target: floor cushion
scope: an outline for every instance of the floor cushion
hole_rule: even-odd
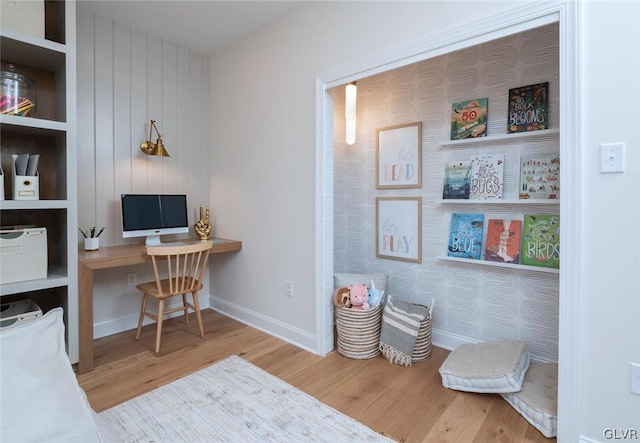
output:
[[[78,384],[65,350],[63,314],[62,308],[56,308],[30,322],[26,322],[5,331],[0,331],[0,417],[0,442],[30,442],[58,441],[87,443],[104,441],[93,418],[93,412],[87,401],[84,393]]]
[[[557,364],[553,363],[531,364],[526,374],[520,391],[515,393],[505,393],[500,395],[533,426],[541,432],[547,438],[555,437],[557,432],[557,406],[558,372]]]
[[[526,372],[529,366],[529,353],[525,341],[496,341],[471,344],[463,344],[450,353],[439,369],[442,379],[443,386],[455,390],[484,393],[503,393],[516,392],[520,390]]]

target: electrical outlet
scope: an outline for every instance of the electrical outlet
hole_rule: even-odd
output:
[[[640,364],[631,362],[631,393],[640,395]]]
[[[135,286],[137,282],[137,273],[135,272],[128,272],[126,275],[126,283],[128,287]]]
[[[286,283],[286,296],[289,297],[293,297],[293,282],[289,280],[287,280]]]

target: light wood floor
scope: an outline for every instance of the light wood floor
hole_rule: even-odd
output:
[[[459,392],[443,388],[438,370],[449,351],[434,347],[428,360],[405,367],[389,363],[382,357],[364,360],[348,359],[335,352],[325,357],[320,357],[208,309],[203,311],[205,339],[199,339],[193,313],[188,329],[181,318],[170,319],[164,325],[160,357],[153,356],[155,325],[146,326],[139,341],[135,341],[135,329],[95,340],[96,367],[92,372],[78,376],[79,383],[86,392],[92,407],[99,412],[198,370],[232,355],[237,355],[373,429],[399,442],[552,442],[535,429],[497,394],[476,394]]]

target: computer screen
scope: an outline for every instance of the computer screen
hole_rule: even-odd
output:
[[[160,245],[160,235],[189,233],[189,228],[186,195],[172,194],[121,194],[123,238],[140,237],[146,237],[147,246]]]

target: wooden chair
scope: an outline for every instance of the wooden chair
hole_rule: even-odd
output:
[[[157,321],[157,327],[155,353],[159,354],[163,319],[166,315],[180,311],[184,311],[185,323],[189,325],[189,308],[195,312],[197,319],[201,338],[204,338],[204,334],[197,293],[202,287],[202,279],[208,263],[209,253],[214,243],[210,241],[178,246],[156,246],[147,248],[147,255],[151,256],[156,280],[136,285],[138,290],[143,293],[143,297],[137,330],[136,339],[140,338],[143,321],[145,316]],[[159,299],[159,307],[157,315],[146,310],[149,296]],[[165,300],[175,296],[182,296],[182,306],[165,309]],[[162,279],[159,270],[162,260],[166,260],[166,266],[168,278]],[[192,296],[192,303],[187,303],[187,296],[190,292]]]

